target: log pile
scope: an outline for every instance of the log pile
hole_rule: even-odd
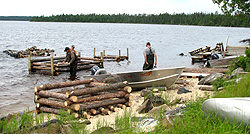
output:
[[[29,71],[33,72],[37,72],[37,71],[42,73],[45,74],[57,75],[61,72],[69,72],[70,70],[70,69],[69,65],[65,64],[62,64],[62,61],[66,58],[64,57],[55,57],[51,56],[50,58],[45,58],[41,59],[41,58],[32,59],[30,58],[32,57],[28,56]],[[95,58],[90,58],[82,57],[78,56],[78,60],[77,71],[86,70],[90,69],[91,68],[95,65],[100,66],[98,67],[103,68],[103,61]]]
[[[95,51],[96,51],[94,47],[94,58],[96,58],[107,61],[115,61],[119,62],[125,60],[125,59],[128,60],[129,58],[129,52],[128,51],[129,51],[127,47],[127,55],[128,56],[121,56],[121,50],[119,50],[119,55],[107,55],[106,56],[105,51],[104,49],[101,53],[100,51],[100,56],[96,56]]]
[[[54,54],[54,50],[53,49],[51,50],[46,48],[44,49],[39,49],[35,46],[34,46],[30,48],[27,48],[27,49],[23,51],[22,49],[21,51],[15,50],[4,50],[3,52],[13,57],[18,58],[24,58],[29,56],[27,55],[36,56],[50,56],[53,52]]]
[[[83,80],[64,82],[38,86],[35,87],[35,94],[34,101],[36,105],[36,113],[44,112],[45,113],[49,113],[60,114],[60,109],[74,115],[76,118],[83,117],[88,119],[90,117],[98,114],[109,115],[113,112],[117,111],[118,107],[123,109],[133,104],[129,101],[133,98],[130,94],[132,87],[127,86],[128,82],[111,83],[113,84],[105,83],[101,83],[93,82],[93,79],[83,79]],[[80,85],[84,85],[86,86],[83,88],[76,88],[71,90],[55,92],[54,89],[69,87]]]

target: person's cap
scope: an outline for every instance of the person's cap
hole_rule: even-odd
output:
[[[75,46],[73,44],[71,47],[75,48]]]
[[[65,47],[64,53],[65,52],[70,49],[69,48],[69,47]]]

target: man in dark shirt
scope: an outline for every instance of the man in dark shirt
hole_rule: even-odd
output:
[[[64,61],[62,62],[65,64],[71,65],[70,66],[70,75],[72,76],[76,76],[77,68],[77,57],[74,51],[72,50],[68,47],[66,47],[64,51],[66,52],[66,57]]]
[[[152,48],[150,43],[148,42],[147,41],[146,47],[143,52],[144,57],[145,61],[145,62],[143,66],[143,70],[148,70],[153,69],[154,65],[154,62],[156,67],[157,63],[157,57],[154,49]]]

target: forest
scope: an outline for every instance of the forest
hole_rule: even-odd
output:
[[[33,17],[31,16],[0,16],[0,20],[11,21],[28,21]]]
[[[232,15],[219,14],[218,12],[212,13],[195,12],[195,13],[190,14],[180,13],[175,13],[171,14],[167,13],[159,14],[137,14],[133,15],[127,14],[94,14],[80,14],[74,15],[70,14],[66,14],[47,16],[40,16],[33,17],[29,20],[31,21],[40,22],[83,22],[104,23],[130,23],[151,24],[162,24],[183,25],[189,25],[210,26],[215,26],[236,27],[250,27],[250,14]]]

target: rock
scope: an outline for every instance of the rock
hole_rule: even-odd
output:
[[[156,96],[153,94],[149,94],[147,98],[146,97],[146,101],[148,99],[150,99],[153,104],[153,106],[157,106],[165,104],[164,103],[164,98],[163,100],[160,96]]]
[[[136,127],[138,131],[139,130],[141,132],[145,132],[146,133],[151,132],[155,130],[155,125],[156,127],[159,122],[158,120],[154,119],[149,118],[151,119],[146,119],[142,120],[140,124]]]
[[[231,78],[239,76],[239,72],[244,72],[244,69],[240,67],[236,69],[230,74],[229,78],[231,79]]]
[[[161,125],[167,128],[169,128],[173,126],[176,119],[177,118],[183,117],[182,113],[181,115],[165,115],[162,119],[161,123],[163,124]]]
[[[166,113],[164,112],[169,111],[171,110],[169,106],[165,104],[162,105],[157,107],[153,107],[153,109],[152,109],[147,113],[154,115],[154,114],[158,114],[162,112]]]
[[[199,81],[198,85],[211,85],[211,83],[215,81],[217,78],[221,78],[225,76],[224,75],[223,73],[213,73],[203,78]]]
[[[193,92],[188,90],[184,87],[181,87],[183,88],[178,89],[177,94],[181,94],[190,92]]]

